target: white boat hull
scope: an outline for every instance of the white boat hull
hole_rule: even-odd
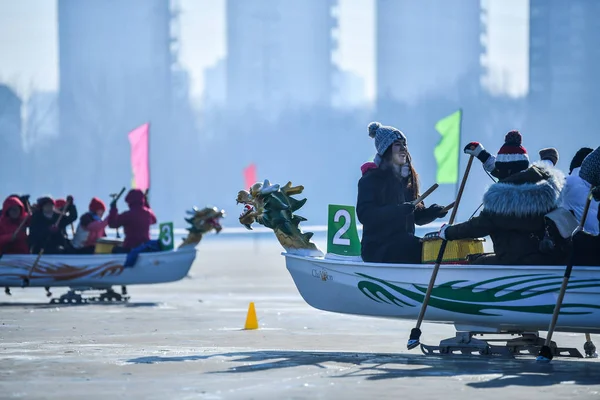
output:
[[[454,324],[460,330],[483,330],[491,332],[520,331],[547,331],[562,281],[565,267],[557,266],[497,266],[441,265],[424,320],[431,322]],[[308,304],[318,309],[333,312],[378,317],[417,320],[434,265],[379,264],[298,256],[284,253],[287,267],[301,295]],[[600,267],[574,267],[558,321],[556,331],[600,333]]]
[[[147,253],[141,253],[133,267],[124,267],[126,254],[92,255],[43,255],[29,278],[29,287],[82,287],[107,288],[113,285],[130,285],[163,283],[176,281],[186,277],[196,257],[196,251],[195,246],[189,245],[174,251]],[[4,255],[0,260],[0,287],[17,287],[22,285],[24,279],[28,277],[37,255]]]

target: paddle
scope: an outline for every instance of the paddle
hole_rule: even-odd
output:
[[[447,240],[442,240],[442,242],[431,277],[421,308],[416,325],[411,331],[407,346],[409,350],[413,349],[419,345],[421,333],[420,327],[424,318],[433,287],[434,286],[438,271],[440,267],[447,244]],[[470,157],[464,174],[462,180],[452,212],[449,222],[449,226],[453,224],[457,213],[458,208],[464,189],[473,161],[474,157],[472,154]]]
[[[586,354],[586,357],[591,358],[598,358],[598,353],[596,352],[596,348],[594,344],[591,340],[591,336],[590,333],[585,333],[586,341],[584,344],[584,350]]]
[[[456,202],[453,202],[451,203],[442,209],[442,212],[446,212],[450,210],[454,207]]]
[[[22,287],[29,286],[32,273],[37,266],[45,250],[45,247],[51,235],[48,235],[34,262],[28,272],[28,276],[23,279]],[[66,203],[56,222],[51,226],[58,229],[60,223],[62,219],[66,214],[67,210],[70,205],[70,197]]]
[[[111,202],[111,204],[116,204],[125,191],[127,189],[124,186],[118,194],[113,194],[115,193],[108,195],[113,199]],[[116,238],[118,239],[120,238],[119,229],[120,228],[116,228]]]
[[[435,183],[425,192],[416,199],[413,201],[411,203],[416,206],[417,205],[421,202],[437,189],[440,186],[436,183]]]
[[[537,358],[536,359],[537,362],[550,362],[553,357],[552,352],[549,346],[551,342],[552,336],[556,325],[560,310],[566,291],[566,290],[573,266],[574,255],[573,242],[573,236],[578,232],[582,230],[591,204],[593,187],[588,194],[585,207],[579,224],[571,236],[571,245],[569,259],[564,273],[563,280],[557,300],[554,309],[547,336],[544,344],[541,348]]]

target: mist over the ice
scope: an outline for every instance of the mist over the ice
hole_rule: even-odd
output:
[[[600,140],[596,120],[600,94],[600,21],[600,2],[527,0],[507,2],[511,4],[529,3],[524,19],[504,20],[506,32],[524,24],[528,29],[526,58],[502,61],[528,64],[528,89],[521,95],[510,95],[510,81],[496,78],[488,56],[498,28],[490,29],[491,13],[501,0],[482,1],[476,0],[359,0],[373,4],[374,22],[356,13],[351,29],[361,32],[373,29],[375,56],[364,54],[365,62],[375,66],[375,97],[371,100],[366,94],[364,77],[339,65],[339,49],[346,36],[340,35],[340,15],[352,5],[346,0],[229,0],[224,2],[226,56],[204,71],[204,90],[201,100],[191,95],[193,82],[188,70],[179,62],[180,21],[185,15],[187,2],[156,0],[57,0],[57,65],[59,80],[56,92],[16,83],[14,78],[0,72],[0,198],[13,193],[30,193],[33,199],[48,193],[61,198],[71,193],[82,212],[93,195],[111,201],[108,195],[131,183],[130,149],[126,134],[143,123],[150,122],[150,203],[161,221],[174,221],[176,227],[184,227],[184,210],[194,206],[215,205],[227,211],[225,226],[238,226],[235,194],[245,186],[243,169],[254,162],[259,180],[304,185],[308,202],[299,212],[312,225],[327,223],[327,204],[355,204],[361,164],[373,158],[376,149],[367,134],[368,122],[377,121],[403,130],[424,190],[435,182],[436,166],[433,151],[440,137],[433,127],[438,120],[463,108],[462,145],[479,140],[492,154],[498,151],[508,130],[519,129],[531,161],[537,160],[540,148],[555,147],[561,152],[558,167],[567,173],[570,161],[579,147],[598,147]],[[483,191],[492,182],[476,160],[459,211],[459,221],[468,218],[480,204]],[[455,197],[456,185],[442,185],[427,201],[448,204]],[[185,37],[201,53],[213,36]],[[2,52],[1,63],[20,54]],[[11,8],[10,0],[0,0],[0,8]],[[461,154],[461,176],[468,157]]]

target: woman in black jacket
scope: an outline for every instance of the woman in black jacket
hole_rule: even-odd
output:
[[[418,176],[411,163],[411,159],[404,134],[396,128],[385,126],[373,121],[368,128],[370,137],[374,138],[377,151],[375,162],[363,165],[363,175],[358,184],[357,215],[359,220],[363,225],[362,248],[361,255],[364,262],[393,263],[421,263],[422,244],[419,238],[415,236],[415,224],[422,225],[429,223],[438,218],[444,217],[447,213],[442,211],[443,207],[434,204],[426,209],[422,202],[416,206],[411,203],[419,196]]]

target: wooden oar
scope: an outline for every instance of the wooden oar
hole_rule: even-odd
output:
[[[421,307],[416,326],[411,331],[407,346],[409,350],[417,347],[420,343],[421,332],[420,327],[424,318],[433,287],[440,267],[447,244],[447,240],[443,240],[441,244],[440,248],[427,290]],[[449,221],[449,225],[453,225],[457,212],[458,208],[464,189],[473,162],[474,156],[471,155],[468,162],[457,196],[453,210]]]
[[[118,194],[110,194],[110,198],[111,196],[113,199],[111,203],[115,203],[116,204],[125,191],[127,189],[124,186]],[[116,238],[118,239],[120,238],[119,229],[120,228],[116,228]]]
[[[26,216],[13,233],[10,240],[9,244],[15,240],[17,236],[24,227],[30,216],[31,215],[26,215]],[[4,249],[5,251],[6,246],[5,246],[0,253],[0,260],[4,254]]]
[[[447,212],[453,208],[456,202],[452,202],[441,210],[443,212]]]
[[[34,270],[37,266],[45,250],[45,247],[50,237],[50,234],[46,239],[44,244],[40,250],[34,262],[28,272],[28,276],[23,279],[22,287],[29,286],[31,276]],[[66,214],[66,210],[70,207],[70,202],[68,199],[65,206],[60,214],[58,220],[51,226],[59,229],[59,225],[62,219]]]
[[[586,357],[589,358],[598,358],[598,353],[596,352],[596,348],[593,342],[592,342],[590,333],[585,333],[586,341],[584,344],[584,352],[586,353]]]
[[[421,202],[437,189],[440,186],[436,183],[433,185],[425,192],[412,202],[412,204],[416,206],[417,205]]]
[[[571,244],[570,249],[569,259],[564,273],[563,280],[555,306],[545,342],[541,348],[536,361],[541,362],[550,362],[553,357],[550,347],[551,339],[557,323],[557,321],[570,277],[573,266],[574,257],[573,240],[573,236],[578,232],[582,230],[589,210],[592,198],[592,189],[588,194],[584,210],[578,226],[571,236],[570,243]]]

